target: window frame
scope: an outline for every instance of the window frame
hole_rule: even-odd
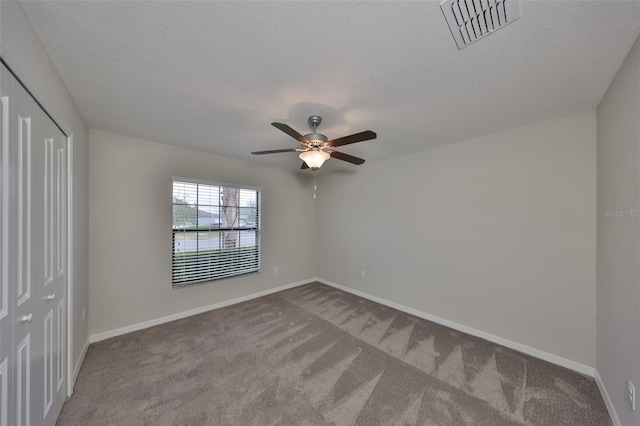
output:
[[[172,289],[177,289],[190,286],[196,284],[200,284],[243,275],[260,272],[261,268],[261,258],[262,220],[261,216],[262,187],[207,180],[177,176],[172,176],[171,181],[172,233],[172,242],[171,247],[172,251],[171,272],[171,283]],[[257,265],[255,269],[217,276],[210,276],[205,278],[182,281],[174,281],[175,265],[175,247],[177,234],[218,231],[222,232],[229,231],[251,231],[252,229],[255,233],[257,254]],[[176,182],[189,184],[204,185],[215,187],[219,187],[236,188],[240,190],[256,191],[256,222],[254,226],[232,227],[213,226],[207,229],[199,229],[197,222],[194,229],[178,229],[174,228],[173,207],[176,205],[174,199],[174,185]],[[197,203],[193,205],[199,212],[201,204]],[[247,208],[241,206],[239,202],[236,206],[238,209]]]

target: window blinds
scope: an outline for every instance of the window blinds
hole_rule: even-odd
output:
[[[260,267],[260,189],[173,177],[172,205],[173,209],[172,244],[172,287],[180,287],[194,283],[224,278],[259,271]]]

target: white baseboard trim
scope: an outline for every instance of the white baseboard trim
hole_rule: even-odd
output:
[[[73,390],[78,377],[79,373],[87,352],[91,339],[87,338],[84,344],[80,355],[78,359],[75,364],[72,376],[71,393],[69,397],[73,394]]]
[[[621,426],[621,423],[616,412],[610,397],[600,375],[596,369],[594,378],[595,378],[598,387],[603,398],[610,417],[614,426]]]
[[[315,280],[322,283],[364,298],[401,311],[445,326],[498,344],[524,353],[529,355],[578,372],[587,376],[594,377],[595,373],[595,369],[587,365],[583,364],[519,343],[458,323],[394,302],[378,297],[344,286],[319,278],[315,278]]]
[[[90,344],[110,338],[151,327],[176,320],[199,314],[205,312],[225,307],[250,300],[278,292],[313,282],[317,279],[309,279],[284,285],[252,294],[221,302],[177,313],[112,330],[91,335],[89,339]]]

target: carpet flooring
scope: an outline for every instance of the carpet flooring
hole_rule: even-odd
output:
[[[593,379],[493,343],[438,325],[319,283],[313,283],[257,299],[92,344],[80,372],[73,396],[65,403],[57,425],[432,425],[611,425],[606,408]]]

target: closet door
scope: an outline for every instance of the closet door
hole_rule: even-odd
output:
[[[2,144],[0,151],[0,235],[2,243],[0,245],[0,398],[0,426],[6,426],[13,423],[15,403],[13,388],[14,357],[13,330],[14,323],[13,294],[13,286],[10,285],[14,278],[9,273],[14,271],[8,266],[15,261],[13,251],[9,249],[11,234],[9,219],[9,207],[13,200],[10,196],[11,176],[9,164],[10,152],[10,140],[13,136],[13,130],[11,124],[13,93],[12,77],[2,68],[0,75],[0,140]]]
[[[24,89],[13,79],[13,101],[8,102],[12,109],[9,120],[13,133],[9,138],[8,158],[9,179],[8,190],[9,196],[8,221],[9,227],[8,252],[13,254],[9,261],[9,285],[12,289],[13,317],[13,360],[9,366],[13,379],[9,381],[9,393],[13,393],[15,412],[9,411],[9,424],[28,425],[54,425],[64,400],[66,332],[66,153],[66,138]],[[8,74],[3,68],[3,78]]]
[[[42,262],[41,248],[36,244],[35,235],[41,232],[37,218],[37,204],[33,196],[39,192],[37,164],[43,162],[34,146],[40,136],[34,127],[35,122],[38,118],[38,108],[14,82],[13,112],[12,117],[15,131],[10,141],[10,169],[13,175],[13,198],[10,202],[9,216],[14,237],[10,239],[10,249],[15,254],[9,267],[13,269],[13,292],[15,320],[14,331],[14,344],[16,416],[14,421],[18,425],[39,424],[39,412],[43,410],[42,398],[38,398],[37,389],[42,387],[42,362],[38,362],[43,355],[44,330],[41,324],[42,320],[39,313],[41,302],[37,284],[42,278],[43,273],[40,266]]]
[[[44,424],[54,424],[65,400],[66,364],[66,265],[66,219],[66,138],[54,124],[45,116],[39,128],[41,138],[38,159],[42,154],[43,169],[38,167],[38,181],[43,183],[33,195],[42,202],[34,213],[37,225],[43,227],[42,232],[34,237],[34,243],[41,247],[42,253],[38,249],[33,253],[40,255],[43,261],[37,269],[43,272],[43,279],[38,282],[42,303],[38,314],[41,319],[44,333],[43,340],[43,380]]]

